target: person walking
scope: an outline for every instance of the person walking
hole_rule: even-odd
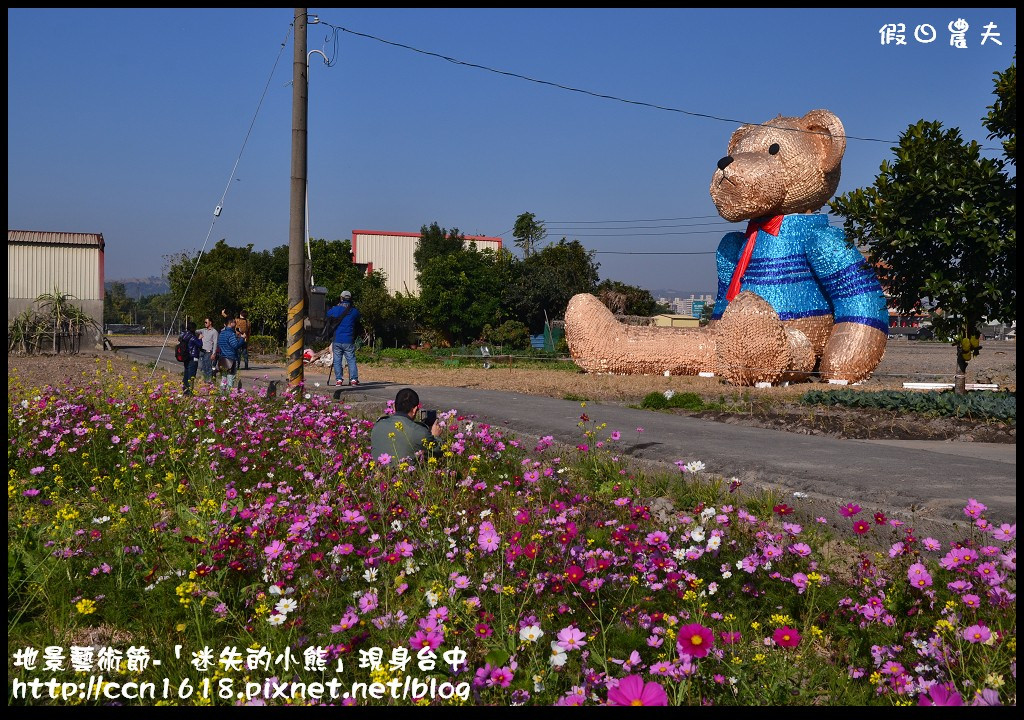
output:
[[[185,350],[185,360],[183,360],[183,391],[185,395],[191,395],[193,391],[193,382],[197,372],[202,351],[202,342],[197,334],[195,321],[190,321],[186,324],[186,328],[179,337],[179,344],[182,344]]]
[[[199,360],[199,369],[202,373],[206,382],[211,382],[213,373],[213,368],[212,359],[217,346],[218,333],[213,326],[213,321],[209,316],[204,319],[204,327],[199,330],[199,335],[202,342],[202,351]]]
[[[355,340],[356,324],[360,316],[360,311],[352,304],[352,293],[346,289],[340,295],[340,302],[327,311],[327,317],[338,320],[332,345],[332,354],[336,386],[344,385],[343,378],[343,358],[347,363],[349,375],[349,386],[359,386],[355,349]]]
[[[250,333],[250,324],[247,317],[247,311],[240,309],[236,323],[235,332],[244,341],[238,352],[239,362],[245,364],[241,369],[249,370],[249,358],[247,345]]]
[[[226,395],[230,394],[234,386],[238,369],[238,349],[244,345],[244,341],[236,334],[236,320],[232,314],[228,313],[226,319],[226,324],[218,336],[217,349],[219,360],[224,377],[221,382],[221,392]]]
[[[414,461],[418,458],[420,452],[432,452],[439,443],[433,442],[442,435],[443,430],[435,412],[428,415],[424,422],[417,422],[416,417],[421,406],[418,394],[410,388],[404,388],[398,391],[394,402],[395,414],[382,416],[375,422],[371,432],[371,457],[379,463],[386,464],[408,458]],[[434,448],[430,448],[430,443],[434,444]]]

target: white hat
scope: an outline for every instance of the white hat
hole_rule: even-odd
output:
[[[352,295],[351,291],[345,290],[343,292],[342,290],[340,297],[343,299],[351,299]]]

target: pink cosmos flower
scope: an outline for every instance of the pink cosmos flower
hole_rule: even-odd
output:
[[[994,531],[993,536],[996,539],[1005,542],[1015,539],[1016,529],[1016,525],[1014,524],[1003,523]]]
[[[487,685],[491,687],[499,687],[506,688],[510,686],[514,676],[512,670],[508,667],[500,667],[492,670],[487,681]]]
[[[861,511],[861,507],[853,503],[849,503],[845,506],[839,508],[839,513],[845,517],[851,517],[857,514]]]
[[[585,638],[586,634],[574,626],[570,626],[561,630],[557,635],[557,643],[567,651],[569,651],[581,648],[587,644]]]
[[[701,658],[707,656],[714,644],[714,633],[709,629],[698,623],[694,623],[680,627],[677,637],[677,649],[680,654],[685,654],[695,658]]]
[[[941,543],[937,540],[931,537],[927,537],[922,540],[922,546],[927,550],[932,551],[936,551],[941,550]]]
[[[271,544],[265,547],[264,551],[268,558],[273,560],[279,557],[286,549],[285,544],[279,540],[274,540]]]
[[[668,699],[665,690],[659,683],[652,681],[645,683],[640,675],[632,675],[621,679],[616,687],[608,691],[607,705],[612,706],[668,706]]]
[[[810,555],[812,551],[809,545],[805,543],[796,543],[789,546],[788,550],[792,553],[801,557],[806,557]]]
[[[975,624],[966,628],[962,634],[964,639],[972,643],[985,643],[991,639],[991,631],[984,625]]]
[[[499,536],[491,532],[481,534],[478,538],[478,547],[485,552],[492,552],[498,549],[499,543]]]
[[[964,509],[964,514],[972,518],[978,518],[987,508],[987,506],[979,502],[973,498],[969,498],[968,503]]]
[[[443,634],[438,631],[426,632],[419,630],[409,640],[410,647],[415,650],[420,650],[425,647],[429,647],[431,650],[435,650],[440,646],[443,641]]]
[[[963,698],[956,690],[946,685],[935,683],[928,689],[928,693],[920,695],[918,705],[921,706],[944,705],[956,706],[963,705]]]
[[[741,640],[741,633],[738,631],[723,631],[718,634],[724,644],[729,645],[737,643]]]
[[[789,648],[794,648],[800,643],[801,637],[797,630],[786,626],[774,630],[773,639],[778,646]]]

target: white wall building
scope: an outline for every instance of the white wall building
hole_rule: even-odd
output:
[[[391,294],[402,293],[418,295],[420,290],[416,277],[414,255],[421,233],[394,232],[367,230],[353,230],[351,243],[354,263],[367,265],[368,272],[378,270],[385,272],[387,289]],[[489,249],[497,251],[502,248],[502,239],[498,237],[474,236],[466,235],[465,240],[467,245],[474,243],[478,250]]]
[[[82,348],[93,347],[102,349],[103,306],[104,294],[104,241],[103,234],[9,230],[8,237],[8,323],[27,309],[35,306],[36,298],[41,295],[56,292],[73,296],[73,302],[94,319],[99,329],[94,337],[82,338]]]

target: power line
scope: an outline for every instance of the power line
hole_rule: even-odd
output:
[[[293,29],[290,25],[274,63],[255,111],[219,201],[215,209],[206,237],[193,265],[191,273],[182,293],[182,297],[172,317],[171,323],[172,327],[183,306],[200,261],[225,203],[230,188],[242,156],[249,139],[280,59],[287,46],[288,39]],[[163,344],[159,352],[151,377],[155,377],[156,370],[159,365],[163,350],[166,346],[172,330],[169,328]]]
[[[602,251],[596,250],[591,252],[598,254],[634,255],[715,255],[718,251],[695,251],[691,252],[671,251]]]
[[[736,124],[758,126],[763,126],[768,123],[754,122],[691,111],[679,108],[623,98],[617,96],[586,90],[491,67],[458,59],[352,30],[341,26],[335,26],[320,20],[321,23],[346,33],[444,60],[453,64],[474,68],[497,74],[503,75],[586,95],[659,110]],[[845,135],[846,139],[885,143],[897,146],[900,141],[875,138]],[[797,128],[776,128],[780,130],[820,135],[827,135],[827,133]]]

